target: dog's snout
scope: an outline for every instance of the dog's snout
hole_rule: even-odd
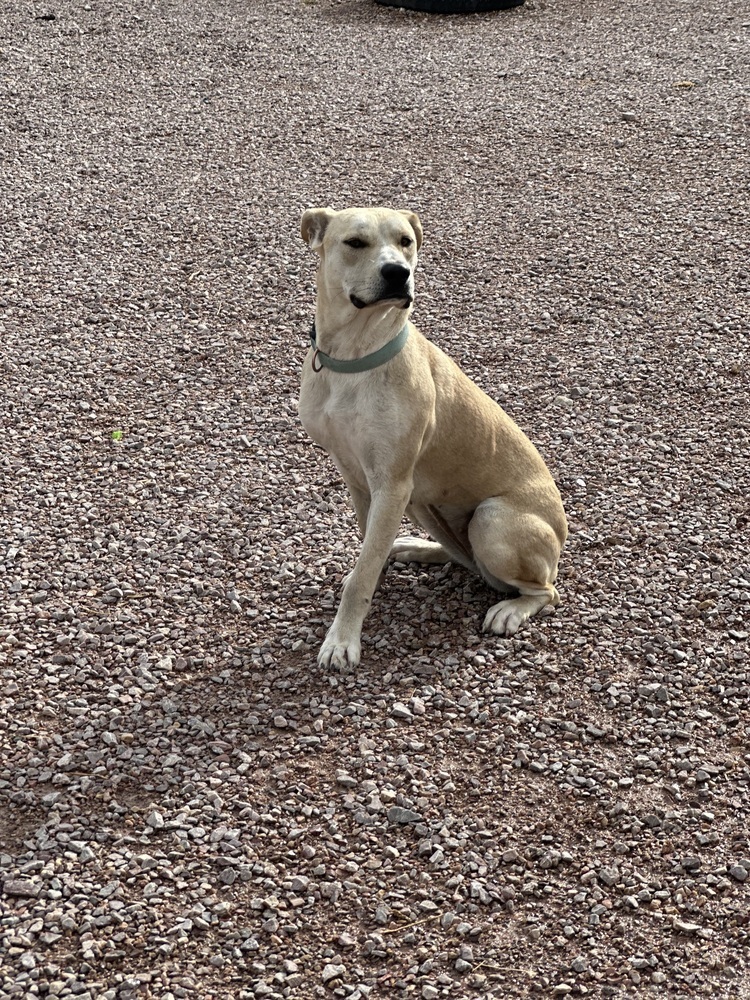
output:
[[[389,263],[382,266],[381,271],[381,275],[390,287],[399,288],[405,286],[411,275],[410,269],[398,263]]]

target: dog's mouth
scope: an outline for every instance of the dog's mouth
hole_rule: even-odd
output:
[[[403,291],[397,294],[386,294],[370,302],[366,302],[354,294],[350,294],[350,300],[355,307],[360,310],[376,305],[394,304],[398,304],[401,309],[408,309],[414,300],[408,292]]]

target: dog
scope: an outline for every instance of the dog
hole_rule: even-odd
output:
[[[314,208],[303,212],[301,237],[319,256],[316,309],[310,348],[303,365],[299,406],[301,421],[310,437],[328,452],[348,486],[363,542],[353,570],[345,579],[339,606],[317,657],[322,667],[355,667],[361,659],[361,629],[389,557],[402,562],[441,563],[453,561],[478,574],[505,597],[488,610],[482,627],[490,633],[512,636],[529,617],[560,601],[555,584],[559,559],[568,531],[560,494],[539,452],[512,419],[409,321],[414,301],[414,274],[423,235],[420,219],[414,212],[377,208]],[[431,537],[396,537],[404,515]]]

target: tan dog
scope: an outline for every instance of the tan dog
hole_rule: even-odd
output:
[[[340,667],[359,663],[361,628],[388,556],[404,561],[443,563],[452,560],[480,574],[494,588],[520,594],[491,606],[484,621],[485,631],[511,635],[530,617],[547,605],[560,603],[554,583],[567,528],[560,495],[538,451],[514,422],[441,351],[408,322],[414,296],[414,273],[423,230],[416,214],[380,208],[353,208],[338,212],[323,207],[306,211],[301,222],[302,237],[321,256],[313,345],[303,365],[300,399],[300,418],[311,437],[329,452],[349,488],[363,541],[356,565],[345,581],[340,605],[318,656],[320,664]],[[396,537],[404,514],[433,538]]]

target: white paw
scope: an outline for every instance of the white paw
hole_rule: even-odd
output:
[[[358,637],[351,638],[346,640],[336,636],[331,628],[318,654],[318,663],[323,667],[333,667],[340,670],[350,667],[355,667],[360,663],[361,645]]]
[[[414,536],[405,536],[396,539],[391,548],[390,556],[400,562],[437,563],[449,562],[451,557],[442,547],[439,543]]]
[[[483,630],[499,635],[514,635],[522,624],[528,620],[529,612],[523,605],[519,607],[517,598],[500,602],[489,609],[483,624]]]
[[[419,550],[420,544],[424,544],[424,539],[411,536],[404,536],[396,539],[391,548],[390,554],[391,558],[404,562],[415,561],[416,558],[414,553]]]

